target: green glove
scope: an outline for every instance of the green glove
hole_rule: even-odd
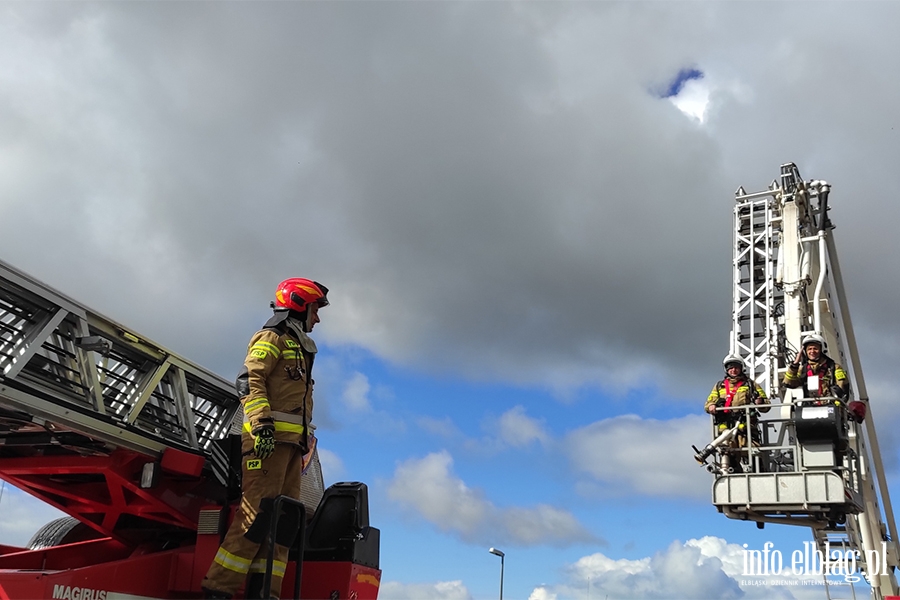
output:
[[[271,456],[275,450],[274,427],[263,427],[258,430],[255,435],[254,448],[254,454],[260,459],[265,459]]]

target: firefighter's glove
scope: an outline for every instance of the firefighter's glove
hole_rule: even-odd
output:
[[[264,426],[255,432],[254,449],[254,454],[260,459],[265,459],[269,457],[274,453],[275,449],[274,427],[268,426]]]
[[[846,391],[838,385],[831,386],[832,395],[840,399],[845,399],[846,395]]]
[[[862,423],[866,417],[867,408],[864,402],[853,400],[848,404],[848,411],[851,418],[858,423]]]

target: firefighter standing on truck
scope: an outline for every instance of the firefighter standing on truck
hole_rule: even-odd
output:
[[[319,321],[318,309],[328,304],[326,287],[309,279],[291,278],[281,283],[276,291],[273,317],[252,337],[242,371],[237,380],[237,386],[243,407],[244,419],[242,434],[242,497],[233,521],[202,584],[206,598],[231,598],[248,578],[246,598],[260,598],[268,550],[265,543],[272,503],[279,494],[299,499],[303,455],[307,452],[308,432],[313,406],[311,373],[317,346],[308,335]],[[271,585],[272,597],[279,597],[288,557],[288,547],[276,544]]]

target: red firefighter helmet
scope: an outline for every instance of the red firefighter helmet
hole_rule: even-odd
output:
[[[305,311],[310,304],[314,302],[320,307],[329,305],[327,298],[328,289],[320,283],[304,278],[289,278],[280,283],[276,289],[274,306],[275,310],[282,309],[294,310],[301,313]]]

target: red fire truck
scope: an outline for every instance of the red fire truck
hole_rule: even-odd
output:
[[[0,544],[0,600],[38,599],[83,600],[187,599],[202,597],[200,585],[231,519],[240,492],[239,433],[242,411],[231,383],[0,261],[0,478],[69,515],[43,526],[24,548]],[[315,445],[311,444],[300,503],[283,498],[273,515],[269,538],[291,546],[290,561],[280,598],[375,600],[379,587],[379,530],[369,526],[367,487],[361,483],[338,483],[325,490]],[[248,596],[266,598],[257,590]]]

